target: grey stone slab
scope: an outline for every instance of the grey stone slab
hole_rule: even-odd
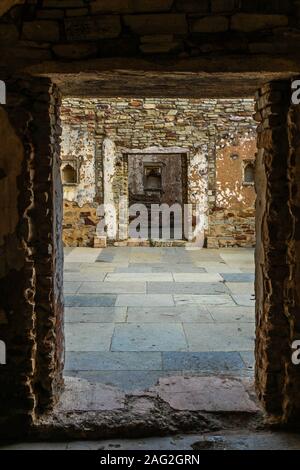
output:
[[[65,370],[81,370],[90,371],[94,370],[103,371],[112,371],[123,370],[127,371],[138,370],[162,370],[162,358],[160,352],[116,352],[111,351],[107,352],[66,352]]]
[[[131,281],[136,282],[134,281],[145,282],[172,282],[173,278],[172,273],[108,273],[105,279],[105,282],[127,282]]]
[[[202,283],[206,282],[211,283],[216,282],[220,282],[223,280],[221,276],[217,273],[174,273],[173,275],[175,282],[197,282]]]
[[[73,441],[65,443],[61,442],[32,442],[13,444],[0,447],[0,450],[57,450],[61,449],[74,450],[106,450],[111,451],[112,449],[125,450],[165,450],[175,451],[211,449],[213,450],[299,450],[300,446],[300,435],[296,433],[275,431],[248,431],[243,433],[230,430],[226,432],[211,434],[195,434],[177,435],[162,437],[155,437],[131,439],[116,439],[92,441]]]
[[[65,386],[59,401],[56,407],[57,414],[76,411],[106,411],[124,409],[125,407],[125,394],[115,387],[109,386],[105,384],[91,383],[78,377],[65,376]]]
[[[139,266],[135,266],[121,267],[116,268],[114,272],[119,273],[150,273],[152,272],[152,268],[150,266],[146,266],[140,265]]]
[[[100,383],[112,386],[117,387],[124,392],[143,391],[148,389],[156,384],[160,378],[171,374],[167,371],[153,371],[147,370],[145,371],[66,371],[65,373],[69,375],[82,378],[92,383]]]
[[[185,264],[167,264],[165,265],[157,266],[153,266],[152,269],[153,272],[158,272],[156,273],[162,272],[183,273],[205,273],[206,271],[204,267],[198,267],[193,265]]]
[[[66,347],[66,351],[108,351],[110,348],[112,337],[114,330],[114,323],[67,323],[65,327]]]
[[[75,281],[69,282],[64,281],[64,286],[63,284],[64,289],[64,293],[67,294],[75,294],[79,289],[82,283],[81,281]]]
[[[125,307],[65,307],[65,323],[80,323],[84,322],[101,323],[123,322],[126,320],[126,316],[127,308]]]
[[[84,271],[79,271],[81,272],[71,272],[73,273],[65,272],[64,275],[64,283],[67,282],[77,282],[90,281],[99,282],[103,281],[106,275],[106,271],[104,272],[99,272],[99,271],[92,273],[88,273]]]
[[[227,307],[229,306],[217,306],[207,305],[206,307],[211,315],[215,322],[220,323],[229,323],[248,322],[255,323],[255,310],[254,306],[250,307],[236,306],[238,305]]]
[[[165,370],[190,370],[208,373],[224,373],[238,370],[245,369],[245,365],[239,353],[235,352],[216,352],[162,352],[163,368]]]
[[[183,351],[187,350],[187,344],[184,332],[181,324],[165,324],[163,329],[160,324],[119,324],[116,325],[113,337],[111,351]]]
[[[66,262],[65,260],[64,267],[64,271],[67,272],[71,272],[69,273],[76,272],[80,272],[81,267],[82,263],[78,262]]]
[[[126,306],[131,307],[138,306],[142,307],[157,306],[174,306],[174,302],[173,298],[171,294],[120,294],[117,298],[115,306]]]
[[[236,304],[233,300],[231,296],[226,294],[208,294],[210,295],[201,294],[197,295],[193,294],[174,294],[173,297],[174,297],[175,305],[181,306],[186,305],[215,305],[232,306],[236,306]]]
[[[240,352],[241,357],[247,369],[253,370],[255,366],[255,355],[253,350],[249,351],[246,351]]]
[[[116,295],[97,295],[65,295],[65,306],[70,307],[95,307],[108,306],[106,307],[114,306],[116,301],[117,297]]]
[[[243,294],[245,295],[232,295],[232,297],[236,304],[240,306],[250,307],[254,307],[255,305],[255,299],[254,295],[248,294],[249,295]]]
[[[185,322],[202,323],[213,322],[212,316],[209,313],[205,306],[191,305],[183,305],[185,306],[163,307],[152,307],[154,306],[144,308],[140,307],[128,307],[127,320],[128,323],[180,323]]]
[[[102,293],[108,294],[131,293],[146,293],[146,282],[94,282],[84,281],[78,290],[78,294],[87,294]]]
[[[152,389],[159,397],[170,405],[172,409],[179,410],[223,412],[239,412],[254,413],[259,411],[259,407],[249,393],[249,382],[242,378],[222,377],[215,375],[211,377],[182,375],[180,376],[164,377],[159,380],[159,384]]]
[[[225,285],[224,283],[218,282],[213,283],[205,282],[202,283],[198,282],[166,282],[162,283],[156,282],[147,282],[147,294],[157,293],[168,294],[166,293],[177,294],[208,294],[219,294],[230,293],[229,289]]]
[[[236,295],[243,295],[247,294],[250,295],[254,294],[254,282],[226,282],[226,285],[228,289],[229,289],[231,294]]]
[[[223,279],[227,282],[254,282],[255,278],[255,277],[254,273],[248,273],[236,272],[238,273],[233,272],[229,273],[230,272],[222,272],[220,273]]]
[[[251,323],[227,324],[206,324],[204,328],[199,324],[196,328],[194,324],[188,323],[184,323],[184,328],[189,347],[189,351],[205,352],[212,351],[248,351],[254,349],[255,331],[255,325]]]

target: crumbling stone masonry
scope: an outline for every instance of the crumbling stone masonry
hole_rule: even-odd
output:
[[[299,220],[300,212],[299,185],[300,113],[299,106],[291,106],[291,82],[273,82],[263,87],[257,95],[256,117],[260,122],[258,129],[258,153],[256,165],[256,183],[258,192],[256,213],[257,223],[256,268],[256,384],[259,397],[270,415],[277,416],[286,421],[299,419],[300,405],[299,391],[300,383],[299,366],[293,364],[291,358],[293,341],[300,338],[299,261]],[[281,220],[282,224],[277,223]]]
[[[60,96],[55,86],[47,79],[35,79],[21,78],[7,81],[8,89],[8,102],[6,107],[1,108],[0,132],[2,145],[0,150],[1,192],[1,225],[0,238],[1,242],[0,273],[0,315],[1,337],[6,346],[7,364],[2,367],[0,377],[0,426],[7,435],[15,428],[21,432],[22,426],[33,422],[37,414],[55,403],[62,383],[63,355],[64,351],[62,282],[63,256],[61,240],[62,192],[60,183],[59,154],[59,142],[60,128],[58,122]],[[10,414],[8,426],[4,425],[8,409]]]
[[[132,174],[120,171],[123,160],[129,159],[130,166],[144,154],[147,162],[154,154],[161,155],[161,161],[166,162],[167,153],[177,152],[172,158],[177,160],[183,156],[187,157],[187,175],[185,183],[187,193],[186,202],[199,205],[207,217],[206,230],[206,242],[208,247],[231,246],[253,246],[255,242],[254,204],[255,200],[254,184],[244,181],[245,165],[254,162],[256,150],[256,125],[253,119],[254,99],[214,100],[155,98],[76,99],[70,98],[63,100],[61,116],[62,122],[62,172],[64,184],[64,243],[68,246],[93,246],[97,221],[96,210],[98,203],[114,201],[120,193],[120,186],[134,187]],[[103,143],[107,137],[113,142],[115,154],[106,159],[103,150]],[[70,165],[73,169],[77,179],[70,182],[63,173]],[[143,166],[139,165],[134,168],[140,175],[138,179],[142,180]],[[107,182],[114,181],[110,187]],[[170,178],[173,171],[168,171]],[[109,191],[114,191],[110,198]],[[121,181],[116,175],[118,171]]]

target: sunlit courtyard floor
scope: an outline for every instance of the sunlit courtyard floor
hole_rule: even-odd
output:
[[[254,324],[254,254],[252,249],[227,249],[213,250],[205,249],[138,247],[109,247],[105,249],[81,248],[66,248],[65,253],[65,273],[64,277],[65,299],[66,360],[65,375],[83,378],[90,381],[114,385],[125,391],[143,390],[155,384],[160,377],[185,374],[202,375],[219,374],[241,376],[253,374]]]

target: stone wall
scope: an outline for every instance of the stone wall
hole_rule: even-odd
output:
[[[0,384],[0,426],[5,438],[22,432],[23,427],[33,423],[39,413],[55,403],[62,384],[63,354],[63,315],[62,272],[63,256],[58,228],[61,220],[61,193],[59,163],[59,94],[48,79],[31,79],[27,78],[6,79],[8,94],[7,105],[0,107],[0,132],[1,136],[0,165],[1,220],[0,233],[0,337],[6,346],[7,364],[1,365]]]
[[[1,13],[5,13],[10,5],[21,3],[26,5],[17,5],[5,15],[0,28],[0,39],[4,39],[1,55],[6,62],[13,63],[19,60],[19,65],[52,60],[84,60],[88,58],[148,56],[155,55],[169,55],[182,58],[216,54],[245,54],[254,55],[263,53],[270,54],[298,54],[298,49],[300,8],[297,0],[270,0],[266,1],[256,0],[75,0],[50,0],[10,1],[5,0]],[[10,44],[5,43],[5,39],[9,40]]]
[[[96,99],[84,100],[72,98],[63,100],[62,113],[63,132],[62,153],[62,162],[70,162],[78,166],[79,179],[76,185],[64,185],[65,212],[64,231],[64,241],[69,246],[93,246],[93,227],[96,223],[95,214],[97,203],[104,202],[103,165],[103,141],[108,136],[115,144],[115,161],[111,170],[112,175],[124,156],[129,153],[129,159],[136,158],[131,152],[162,153],[173,148],[179,153],[186,154],[188,159],[187,178],[187,202],[199,205],[207,216],[206,229],[208,246],[253,246],[255,237],[254,210],[255,191],[253,185],[243,185],[243,161],[254,160],[256,149],[256,126],[252,116],[254,112],[254,103],[253,99],[219,100],[137,98]],[[121,173],[121,177],[127,181],[127,175]],[[235,154],[236,159],[229,158]]]

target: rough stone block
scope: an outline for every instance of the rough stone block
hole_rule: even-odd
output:
[[[74,41],[95,40],[103,38],[114,38],[119,36],[121,29],[120,17],[116,15],[105,15],[97,17],[82,17],[66,19],[65,22],[66,35],[68,40]]]
[[[83,44],[76,43],[76,45],[72,44],[55,45],[53,48],[53,52],[57,57],[69,59],[84,59],[96,55],[98,49],[96,44],[88,43],[81,43]]]
[[[211,16],[213,17],[209,17],[194,19],[191,22],[191,32],[212,33],[223,32],[228,30],[229,26],[229,22],[228,18],[221,16]]]
[[[0,27],[0,44],[4,46],[7,44],[11,44],[17,42],[19,35],[19,34],[18,30],[14,24],[1,24]]]
[[[43,3],[43,7],[46,8],[78,8],[86,6],[86,4],[84,0],[44,0]]]
[[[234,10],[235,6],[235,0],[211,0],[211,6],[212,12],[226,12]]]
[[[288,25],[288,18],[283,15],[266,15],[238,13],[232,17],[231,24],[231,28],[236,31],[249,32],[280,27]]]
[[[35,20],[37,21],[25,22],[23,25],[23,39],[25,39],[40,42],[58,42],[60,37],[59,26],[58,22],[46,20],[45,21],[41,20]]]
[[[175,14],[171,14],[153,15],[149,14],[143,15],[127,15],[123,18],[125,23],[134,33],[142,35],[153,34],[159,34],[170,33],[183,34],[187,32],[187,25],[185,15],[181,14]]]
[[[98,236],[94,238],[94,248],[106,248],[107,244],[107,237],[105,236]]]
[[[180,11],[191,13],[195,12],[196,13],[208,13],[209,11],[209,0],[201,0],[203,1],[195,0],[176,0],[176,1],[175,5],[177,10]]]
[[[173,4],[173,0],[108,0],[97,0],[91,4],[91,9],[92,13],[103,13],[107,12],[118,13],[131,13],[154,12],[169,11]]]

